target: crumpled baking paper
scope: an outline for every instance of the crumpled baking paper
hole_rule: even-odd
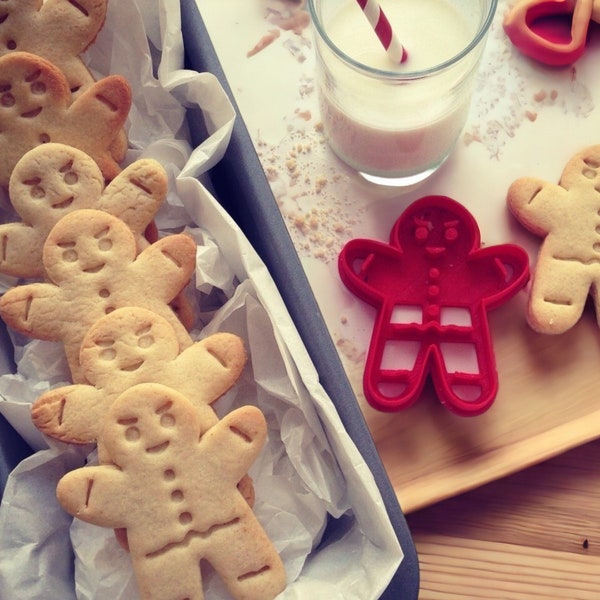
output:
[[[402,560],[402,552],[372,475],[353,442],[349,438],[330,399],[320,385],[317,372],[265,266],[231,218],[226,214],[208,190],[210,169],[225,153],[235,116],[229,100],[214,75],[183,70],[183,52],[178,5],[171,0],[110,2],[107,22],[88,55],[90,68],[97,74],[122,73],[132,84],[134,103],[128,125],[130,144],[127,163],[143,156],[158,159],[170,173],[170,191],[167,205],[160,212],[156,222],[163,235],[183,228],[198,241],[195,289],[201,317],[193,336],[197,339],[221,330],[238,334],[245,342],[250,360],[238,384],[214,405],[220,416],[243,404],[256,404],[265,414],[269,429],[268,442],[251,470],[257,497],[254,511],[285,562],[289,584],[279,598],[290,600],[312,598],[363,600],[379,598]],[[118,545],[112,531],[73,519],[56,503],[55,484],[66,471],[96,462],[94,446],[76,447],[45,438],[30,423],[30,404],[45,390],[68,382],[68,372],[61,344],[27,339],[13,333],[10,340],[18,366],[17,372],[0,375],[0,411],[36,451],[10,474],[0,509],[0,599],[5,600],[135,600],[139,597],[128,554]],[[206,140],[194,149],[187,140],[186,107],[201,108],[208,133]],[[218,577],[208,568],[202,568],[207,600],[225,599],[229,597]]]

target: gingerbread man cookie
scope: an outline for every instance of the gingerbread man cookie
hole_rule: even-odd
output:
[[[157,161],[150,159],[140,159],[123,170],[106,188],[99,167],[87,154],[73,147],[56,143],[49,143],[38,146],[26,153],[15,166],[9,182],[9,194],[12,205],[23,221],[0,225],[0,272],[21,278],[40,278],[44,276],[42,260],[42,248],[49,231],[66,214],[82,208],[91,208],[106,211],[122,219],[134,233],[139,252],[148,245],[143,234],[167,196],[168,179],[164,169]]]
[[[31,53],[41,57],[54,65],[64,74],[71,92],[75,96],[83,92],[94,83],[95,79],[80,55],[89,48],[104,24],[107,10],[107,0],[80,0],[76,2],[69,0],[4,0],[0,5],[0,57],[16,51]],[[124,159],[127,148],[127,136],[122,129],[111,144],[111,152],[115,161],[120,162]]]
[[[202,421],[200,414],[183,395],[161,384],[140,384],[124,392],[110,409],[101,434],[112,464],[81,468],[64,475],[57,487],[57,496],[65,511],[82,520],[101,526],[126,529],[133,566],[142,599],[167,600],[182,598],[201,600],[203,596],[200,561],[207,560],[219,575],[234,598],[248,600],[271,600],[286,588],[285,568],[271,541],[247,503],[237,489],[237,483],[259,454],[266,438],[266,422],[260,410],[251,406],[239,408],[208,429]]]
[[[0,185],[7,185],[13,169],[26,152],[43,143],[58,142],[76,147],[91,156],[99,166],[105,179],[112,180],[122,170],[111,154],[111,145],[126,121],[131,104],[131,91],[128,83],[123,77],[116,75],[108,76],[95,83],[73,100],[67,80],[59,69],[44,59],[29,53],[16,52],[0,57]]]
[[[439,401],[453,412],[465,416],[475,416],[489,409],[495,399],[498,387],[498,376],[487,315],[488,311],[506,302],[525,286],[529,278],[528,255],[521,247],[511,244],[481,247],[479,228],[474,218],[461,204],[446,196],[425,196],[411,204],[398,219],[391,231],[389,244],[367,239],[354,239],[345,245],[339,257],[340,276],[345,285],[360,298],[376,308],[377,313],[365,366],[364,381],[365,398],[378,410],[393,411],[410,406],[420,395],[427,377],[431,375]]]
[[[512,182],[507,194],[507,201],[509,209],[522,225],[535,234],[543,238],[532,277],[527,316],[530,326],[539,333],[559,334],[567,331],[577,323],[581,316],[591,291],[600,324],[600,298],[597,291],[600,286],[600,145],[594,145],[579,152],[568,161],[558,184],[531,177],[524,177]]]
[[[159,314],[167,319],[176,332],[181,351],[192,344],[190,336],[173,311],[168,305],[188,282],[195,267],[196,243],[186,234],[175,234],[164,237],[145,249],[138,256],[134,235],[122,220],[106,212],[90,209],[81,209],[66,215],[51,230],[44,245],[43,262],[49,281],[18,286],[7,291],[0,300],[0,314],[9,326],[32,337],[63,342],[74,383],[83,383],[83,372],[78,358],[82,339],[91,325],[105,315],[121,306],[142,306]]]
[[[170,323],[160,315],[139,307],[126,307],[117,309],[94,323],[83,339],[80,354],[80,362],[84,378],[89,383],[55,388],[40,396],[31,409],[33,422],[45,434],[66,442],[82,444],[96,442],[105,415],[118,396],[127,389],[139,383],[154,382],[166,385],[178,391],[191,401],[201,413],[202,421],[211,427],[217,419],[210,405],[234,385],[245,365],[246,355],[242,340],[233,334],[217,333],[197,342],[181,351],[179,341]]]
[[[27,52],[40,56],[55,65],[65,74],[70,89],[73,93],[92,84],[95,80],[80,56],[93,42],[105,22],[107,6],[107,0],[79,0],[75,2],[68,0],[4,0],[0,5],[0,56],[16,51]]]

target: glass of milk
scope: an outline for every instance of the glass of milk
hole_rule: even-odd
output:
[[[410,186],[423,181],[439,168],[450,154],[467,119],[473,86],[486,39],[497,5],[497,0],[379,0],[379,4],[408,54],[408,59],[399,64],[392,62],[356,0],[307,0],[315,31],[320,110],[325,134],[331,147],[338,157],[369,181],[392,186]]]

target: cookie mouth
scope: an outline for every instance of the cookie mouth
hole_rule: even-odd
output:
[[[136,362],[119,367],[121,371],[128,372],[132,372],[136,371],[144,364],[144,360],[138,360]]]
[[[105,263],[100,263],[84,269],[83,270],[84,273],[93,274],[98,273],[105,267]]]
[[[73,196],[70,197],[64,200],[57,202],[56,202],[51,205],[53,209],[62,209],[70,207],[74,200]]]

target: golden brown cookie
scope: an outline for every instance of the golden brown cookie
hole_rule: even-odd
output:
[[[0,185],[7,185],[11,174],[18,161],[30,150],[43,143],[58,142],[76,147],[91,156],[99,166],[105,179],[111,180],[122,170],[111,154],[110,147],[126,120],[131,104],[131,93],[129,85],[123,77],[116,75],[108,76],[93,84],[73,100],[67,80],[58,68],[44,59],[29,53],[16,52],[0,57]]]
[[[54,65],[63,73],[74,96],[82,92],[94,83],[94,77],[82,59],[81,54],[86,51],[95,40],[106,19],[107,0],[29,0],[4,0],[0,5],[0,56],[17,51],[30,53],[42,57]],[[127,137],[122,129],[111,145],[111,152],[115,162],[120,162],[124,159],[127,148]]]
[[[105,22],[108,0],[79,0],[75,2],[68,0],[4,0],[0,5],[0,57],[15,51],[32,53],[46,59],[63,72],[73,93],[92,84],[95,80],[80,55],[92,44]]]
[[[507,194],[508,207],[517,219],[529,230],[543,239],[533,270],[527,317],[530,326],[539,333],[558,334],[565,332],[577,323],[583,312],[588,296],[592,296],[600,323],[600,144],[583,149],[571,158],[564,169],[558,184],[531,177],[523,177],[512,183]]]
[[[43,262],[49,282],[25,284],[8,290],[0,300],[0,315],[10,327],[34,338],[63,341],[74,383],[82,383],[84,379],[79,359],[79,351],[82,340],[89,328],[103,316],[123,306],[141,306],[166,318],[176,332],[180,351],[193,344],[189,334],[168,305],[188,282],[195,267],[196,243],[186,234],[169,235],[148,247],[138,255],[134,235],[122,220],[105,212],[91,209],[81,209],[66,215],[51,230],[44,245]]]
[[[78,469],[63,476],[57,487],[57,499],[68,513],[87,522],[106,527],[126,529],[131,559],[142,599],[169,600],[176,598],[203,599],[200,562],[207,560],[218,574],[234,598],[248,600],[272,600],[286,587],[285,568],[271,541],[236,486],[262,449],[267,433],[266,422],[260,410],[251,406],[239,408],[208,429],[192,404],[180,393],[158,384],[140,384],[124,392],[110,408],[102,433],[102,438],[111,462]]]
[[[139,252],[148,245],[143,233],[166,198],[168,181],[164,168],[157,161],[150,159],[140,159],[123,170],[106,188],[99,167],[87,154],[71,146],[55,143],[48,143],[36,147],[25,154],[16,165],[9,182],[9,194],[12,205],[23,221],[0,225],[0,272],[21,278],[41,278],[45,275],[42,260],[43,245],[50,230],[65,215],[82,208],[91,208],[106,211],[122,219],[134,233]]]

